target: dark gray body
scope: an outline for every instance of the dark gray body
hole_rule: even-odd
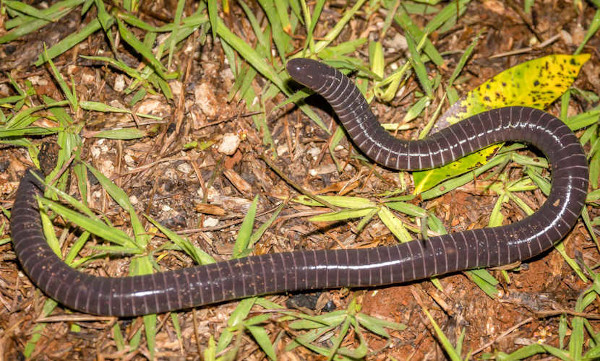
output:
[[[49,296],[72,309],[99,315],[129,316],[170,311],[256,295],[299,290],[381,285],[405,282],[461,270],[507,264],[528,259],[548,249],[567,234],[576,222],[584,204],[588,185],[588,168],[586,158],[577,138],[562,121],[544,112],[530,108],[510,107],[491,111],[469,118],[426,139],[417,141],[404,141],[393,138],[378,123],[361,94],[350,80],[334,69],[308,59],[297,59],[288,62],[288,71],[294,79],[321,94],[332,106],[356,145],[371,159],[389,168],[414,170],[437,167],[491,144],[504,141],[522,141],[533,145],[546,155],[552,167],[552,190],[547,200],[535,214],[519,222],[501,227],[471,230],[393,246],[368,249],[324,250],[269,254],[143,276],[117,278],[97,277],[71,269],[52,252],[43,235],[36,197],[41,194],[40,186],[29,170],[22,179],[12,211],[11,228],[15,250],[24,270],[35,284]]]

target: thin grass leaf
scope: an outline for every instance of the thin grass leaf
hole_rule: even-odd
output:
[[[346,336],[350,328],[351,317],[346,317],[340,328],[338,332],[338,335],[334,338],[333,342],[333,346],[330,348],[327,356],[327,360],[332,360],[335,355],[340,347],[343,340]]]
[[[398,9],[397,15],[394,17],[394,21],[402,27],[404,31],[415,39],[422,39],[425,32],[417,27],[412,20],[404,8],[402,4]],[[426,38],[423,48],[423,51],[436,66],[441,66],[444,62],[442,57],[430,40]]]
[[[341,32],[349,21],[353,18],[356,12],[362,7],[366,0],[358,0],[353,7],[346,11],[342,17],[329,32],[325,35],[324,39],[316,43],[314,53],[317,54],[330,45],[337,37]]]
[[[253,30],[255,36],[257,40],[257,52],[262,53],[265,57],[271,58],[270,49],[269,43],[267,38],[263,32],[261,25],[252,10],[243,0],[239,0],[238,3],[242,8]],[[236,79],[237,82],[237,76]]]
[[[57,43],[47,50],[45,55],[40,54],[37,61],[33,64],[36,66],[39,66],[46,62],[46,59],[53,59],[58,56],[64,53],[76,45],[84,41],[90,36],[97,31],[102,28],[100,23],[96,18],[89,23],[82,29],[78,31],[73,33],[62,39]]]
[[[123,350],[125,346],[125,343],[123,335],[120,328],[119,323],[115,322],[112,328],[112,334],[117,350]]]
[[[298,329],[304,329],[302,328],[311,329],[316,327],[320,328],[324,326],[332,327],[336,327],[341,324],[344,320],[347,314],[347,310],[338,310],[314,316],[302,313],[295,311],[285,313],[301,320],[292,322],[289,324],[291,328]],[[304,321],[310,321],[306,323]]]
[[[48,323],[38,323],[33,329],[29,338],[23,350],[23,354],[26,358],[30,358],[35,350],[37,343],[40,339],[45,328]],[[50,315],[52,311],[56,308],[57,302],[49,298],[45,302],[42,311],[42,318]]]
[[[129,347],[130,349],[137,350],[139,347],[141,342],[142,334],[142,328],[139,328],[137,332],[132,336],[129,342]]]
[[[353,326],[355,335],[358,337],[359,345],[353,349],[345,347],[340,347],[338,351],[338,355],[344,356],[354,360],[360,360],[364,359],[367,355],[369,350],[368,345],[363,335],[363,334],[354,317],[351,317],[350,320],[351,325]]]
[[[45,212],[41,212],[40,215],[42,226],[43,232],[47,242],[49,246],[56,255],[61,259],[63,258],[62,255],[60,244],[54,232],[53,224],[49,217]]]
[[[72,265],[75,260],[75,259],[81,250],[87,242],[91,234],[90,232],[85,231],[80,235],[70,248],[64,260],[66,264]]]
[[[111,246],[107,246],[102,245],[98,246],[89,246],[93,249],[102,253],[98,253],[98,255],[93,258],[99,258],[109,256],[115,256],[120,257],[130,255],[136,255],[141,254],[144,252],[138,248],[140,247],[133,247]]]
[[[250,332],[262,351],[272,360],[277,360],[276,352],[273,345],[270,340],[269,336],[265,329],[261,326],[246,326],[249,332]]]
[[[217,353],[224,351],[229,345],[233,339],[234,334],[232,330],[236,330],[243,325],[243,320],[247,318],[249,313],[255,302],[256,296],[251,298],[243,299],[232,313],[227,322],[228,328],[224,330],[219,338],[217,345]]]
[[[335,206],[343,208],[361,209],[366,208],[371,208],[376,206],[376,204],[368,199],[360,197],[342,196],[320,196],[318,197]],[[324,206],[324,205],[306,196],[302,195],[294,198],[292,201],[305,205],[312,206]]]
[[[237,236],[233,251],[232,258],[239,258],[244,251],[248,250],[248,248],[251,244],[250,241],[254,224],[255,219],[258,200],[258,195],[254,197],[254,198],[252,203],[249,208],[243,221]]]
[[[274,2],[270,0],[258,0],[258,2],[261,6],[268,20],[272,30],[271,35],[281,61],[285,63],[288,50],[291,46],[291,38],[284,30],[278,13],[276,7],[277,2]]]
[[[53,107],[58,107],[62,106],[69,105],[69,101],[60,101],[49,105],[46,104],[32,107],[21,111],[12,117],[8,119],[5,125],[4,129],[13,129],[24,128],[32,124],[32,123],[39,118],[31,115],[38,111],[52,108]]]
[[[428,215],[426,210],[413,204],[405,202],[397,201],[393,201],[391,202],[386,202],[385,205],[390,208],[413,217],[425,217]]]
[[[368,214],[363,217],[357,225],[356,227],[358,232],[362,231],[367,224],[371,221],[374,216],[378,213],[379,209],[377,208],[373,208]]]
[[[147,135],[145,131],[137,128],[125,128],[121,129],[106,130],[93,133],[92,136],[96,138],[114,139],[123,140],[130,140],[143,138]]]
[[[20,1],[4,0],[4,5],[12,9],[35,18],[48,21],[48,22],[52,22],[53,18],[46,13],[35,8]]]
[[[144,327],[148,349],[150,353],[151,359],[154,359],[154,354],[156,347],[156,337],[157,315],[155,314],[143,315]],[[153,260],[151,255],[145,255],[147,256],[132,258],[129,270],[129,275],[132,276],[145,275],[153,273]]]
[[[400,124],[405,124],[410,122],[420,116],[425,109],[425,108],[429,106],[431,102],[431,98],[427,97],[422,97],[411,106],[403,118]]]
[[[218,26],[218,4],[216,0],[207,0],[207,6],[209,18],[209,21],[211,25],[211,30],[213,38],[213,39],[217,39],[217,35],[216,30]]]
[[[183,250],[194,259],[197,263],[201,265],[214,263],[216,262],[213,257],[204,251],[196,247],[190,242],[188,240],[181,237],[161,224],[157,221],[147,216],[147,219],[173,242]]]
[[[7,129],[9,130],[0,129],[0,138],[20,137],[27,136],[43,136],[48,135],[55,134],[60,130],[57,128],[53,128],[31,127],[16,129]]]
[[[157,314],[149,314],[143,316],[144,326],[146,338],[146,341],[150,355],[150,359],[155,359],[156,345],[157,320]]]
[[[208,346],[206,348],[203,353],[204,359],[206,361],[215,361],[217,352],[216,345],[213,335],[210,335],[209,338],[208,342]]]
[[[109,42],[111,48],[114,54],[118,54],[113,38],[114,38],[111,28],[114,23],[115,18],[107,12],[102,0],[94,0],[94,4],[95,4],[98,15],[97,16],[97,20],[99,21],[100,25],[104,31],[107,38]]]
[[[458,100],[458,96],[455,91],[450,93],[450,90],[455,90],[452,87],[457,77],[459,76],[471,55],[477,45],[483,31],[480,31],[474,38],[470,45],[466,48],[458,62],[451,76],[448,81],[447,90],[447,96],[449,104],[453,104]]]
[[[347,69],[352,71],[359,70],[360,74],[364,73],[378,80],[382,78],[384,74],[379,74],[370,70],[370,68],[366,67],[361,60],[355,58],[350,56],[343,56],[346,54],[354,53],[359,49],[367,42],[367,38],[360,38],[358,39],[350,40],[337,45],[328,47],[324,49],[319,53],[319,57],[328,64],[342,70]]]
[[[110,65],[126,74],[130,77],[142,82],[146,81],[142,76],[140,72],[137,70],[128,66],[123,62],[118,60],[106,57],[98,56],[90,56],[80,55],[80,57],[85,59],[98,61],[105,62]]]
[[[80,104],[83,109],[90,111],[108,112],[117,113],[124,113],[129,114],[133,113],[130,110],[112,106],[100,102],[90,101],[82,101]]]
[[[526,346],[519,349],[510,354],[507,354],[503,352],[499,352],[495,355],[497,360],[502,361],[511,361],[522,360],[539,354],[543,354],[547,353],[549,346],[537,344],[532,344],[527,346]],[[566,352],[562,352],[562,355],[566,358],[560,358],[563,360],[571,360]]]
[[[87,167],[97,179],[110,196],[125,210],[129,213],[132,227],[136,243],[142,250],[147,245],[148,241],[151,236],[146,234],[145,230],[129,198],[126,193],[109,179],[96,169],[90,165],[86,164]]]
[[[431,33],[439,29],[443,25],[451,19],[461,15],[461,13],[465,11],[467,4],[472,0],[456,0],[451,2],[435,15],[433,19],[428,22],[424,29],[424,32]],[[457,7],[459,10],[459,14],[457,14]]]
[[[249,247],[252,247],[255,243],[259,241],[262,236],[266,231],[273,223],[277,218],[281,211],[282,211],[286,204],[282,202],[277,208],[265,223],[264,223],[254,232],[253,233],[250,239]]]
[[[503,155],[492,158],[493,159],[484,165],[476,169],[471,172],[439,184],[436,186],[420,194],[421,198],[425,200],[437,197],[448,192],[457,188],[471,181],[476,177],[488,170],[500,164],[504,163],[509,159],[508,155]]]
[[[288,95],[286,87],[283,80],[267,61],[266,63],[263,58],[251,47],[247,43],[232,32],[219,19],[217,27],[217,32],[219,36],[231,46],[250,64],[260,73]]]
[[[381,220],[384,224],[394,235],[399,241],[403,243],[412,241],[414,238],[409,234],[404,225],[402,221],[401,221],[386,207],[380,207],[378,215]]]
[[[0,98],[0,106],[3,105],[14,104],[20,101],[25,99],[27,95],[26,94],[22,94],[22,95],[11,96],[3,98]]]
[[[582,42],[578,47],[574,53],[574,55],[580,54],[584,47],[588,42],[600,28],[600,9],[598,9],[595,14],[586,33]]]
[[[432,170],[414,172],[413,175],[415,186],[414,194],[424,194],[434,186],[440,184],[441,181],[453,178],[460,174],[469,175],[465,173],[474,169],[477,171],[477,168],[486,163],[490,157],[494,155],[500,146],[496,144],[495,146],[487,147],[458,160]]]
[[[370,214],[375,208],[367,208],[363,209],[350,209],[327,213],[311,217],[308,221],[315,222],[332,222],[364,217]]]
[[[178,36],[181,31],[181,20],[185,4],[185,0],[178,0],[177,5],[175,12],[174,23],[173,21],[174,26],[171,35],[167,40],[169,47],[167,69],[171,69],[172,60],[175,50],[176,45],[179,41]],[[215,33],[213,30],[213,39],[215,39]],[[208,5],[210,5],[211,0]]]
[[[482,290],[491,298],[493,299],[497,296],[498,292],[496,288],[498,281],[490,275],[487,270],[483,269],[474,270],[466,271],[465,274]]]
[[[392,322],[384,320],[361,313],[360,313],[355,316],[360,326],[364,327],[373,333],[385,338],[390,339],[391,337],[387,331],[385,330],[386,328],[399,331],[405,330],[407,327],[406,325],[399,323]]]
[[[345,136],[345,131],[344,133],[343,127],[337,127],[336,131],[334,133],[331,138],[328,149],[331,157],[334,162],[336,166],[337,171],[341,173],[343,171],[342,166],[340,162],[335,155],[335,150]]]
[[[428,98],[433,98],[433,88],[426,69],[424,64],[421,59],[421,56],[417,50],[417,46],[411,36],[406,37],[408,47],[410,54],[409,60],[415,72],[420,83]],[[422,46],[427,36],[426,32],[418,43]]]
[[[69,221],[98,236],[106,240],[117,244],[121,246],[125,246],[129,248],[137,248],[136,245],[130,237],[123,231],[108,226],[102,222],[96,219],[84,216],[70,209],[52,201],[42,198],[40,200],[44,206],[49,208]]]
[[[48,56],[47,50],[44,44],[44,61],[48,62],[52,70],[53,75],[55,79],[59,85],[63,94],[69,102],[75,111],[78,109],[78,100],[76,95],[69,87],[51,59]]]
[[[565,123],[572,131],[576,131],[594,124],[597,124],[600,120],[600,109],[592,110],[578,114],[568,118]]]
[[[117,19],[117,23],[121,37],[124,41],[132,47],[137,52],[151,65],[153,69],[162,79],[166,79],[167,75],[165,74],[163,65],[153,56],[152,50],[147,47],[141,42],[128,30],[123,22]]]
[[[21,16],[17,18],[7,21],[5,24],[6,29],[14,28],[3,36],[0,37],[0,44],[8,43],[9,42],[31,33],[50,23],[48,20],[38,19],[28,16]],[[47,9],[39,11],[45,16],[47,15],[52,21],[56,21],[66,15],[83,2],[83,0],[68,0],[55,3]]]
[[[316,346],[312,343],[324,334],[329,332],[333,329],[329,328],[320,328],[322,329],[313,330],[306,333],[302,335],[296,337],[286,346],[285,350],[289,352],[300,345],[312,351],[321,355],[325,356],[329,354],[329,349],[322,347]]]
[[[162,27],[155,27],[143,21],[137,17],[131,14],[124,12],[119,11],[115,13],[116,17],[129,25],[140,29],[149,32],[167,32],[172,30],[173,24],[168,24]]]
[[[422,307],[423,312],[425,313],[434,329],[436,337],[437,337],[446,353],[452,361],[462,361],[460,356],[454,348],[439,326],[435,321],[429,312],[426,308]]]

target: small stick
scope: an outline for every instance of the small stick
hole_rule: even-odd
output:
[[[319,203],[320,203],[329,208],[336,211],[340,208],[331,204],[320,197],[315,195],[308,191],[292,180],[273,164],[271,160],[263,154],[261,154],[260,157],[272,170],[286,182],[299,192],[304,195]]]

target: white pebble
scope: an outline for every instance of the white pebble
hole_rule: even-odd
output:
[[[218,225],[219,221],[218,219],[211,217],[206,217],[203,223],[203,227],[214,227]]]
[[[118,92],[122,92],[125,88],[125,80],[123,75],[121,74],[120,74],[116,76],[114,84],[113,89]]]
[[[226,133],[223,137],[221,144],[219,145],[218,152],[228,155],[233,155],[236,151],[240,143],[240,139],[238,135],[231,133]]]

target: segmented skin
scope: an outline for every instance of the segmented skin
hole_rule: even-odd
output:
[[[394,284],[462,270],[507,264],[528,259],[550,248],[571,230],[582,210],[588,186],[588,168],[586,158],[577,138],[561,120],[539,110],[521,107],[510,107],[489,111],[472,117],[422,140],[406,141],[395,139],[381,127],[357,88],[337,70],[308,59],[297,59],[289,61],[287,68],[293,78],[323,96],[331,105],[354,142],[368,157],[388,168],[414,170],[432,168],[445,164],[488,145],[505,141],[520,141],[529,143],[543,152],[551,164],[552,188],[547,200],[535,214],[518,222],[500,227],[470,230],[392,246],[367,249],[319,250],[269,254],[142,276],[118,278],[97,277],[70,268],[53,253],[43,235],[36,197],[41,194],[41,187],[31,171],[26,172],[18,189],[12,212],[11,225],[14,248],[24,270],[35,284],[49,296],[71,309],[98,315],[131,316],[182,309],[251,296],[289,291]]]

